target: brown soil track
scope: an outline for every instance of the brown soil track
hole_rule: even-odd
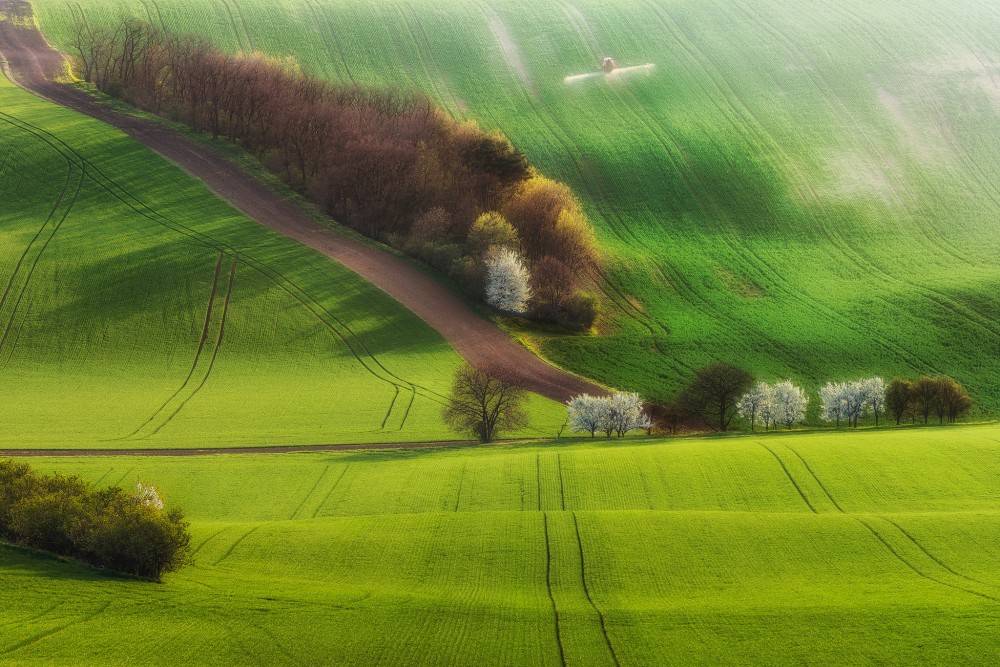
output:
[[[122,114],[71,86],[53,81],[63,75],[64,56],[52,48],[34,25],[31,4],[22,0],[0,0],[0,13],[19,18],[18,22],[0,21],[0,56],[6,60],[5,73],[19,86],[43,98],[112,125],[203,181],[214,193],[257,222],[333,258],[387,293],[438,331],[469,363],[481,367],[502,363],[515,369],[524,388],[557,401],[566,401],[579,393],[606,394],[599,386],[547,363],[516,342],[492,323],[471,310],[464,302],[432,277],[401,258],[345,236],[309,217],[298,207],[212,149],[199,144],[155,122]]]

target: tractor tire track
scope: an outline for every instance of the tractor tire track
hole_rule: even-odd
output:
[[[817,510],[805,494],[797,482],[784,462],[776,452],[766,445],[762,443],[758,442],[758,444],[770,453],[779,464],[781,468],[801,498],[813,514],[818,514]]]
[[[552,587],[552,558],[547,516],[547,512],[543,512],[543,522],[546,551],[546,579],[548,595],[555,620],[555,631],[561,666],[566,667],[566,663],[564,649],[561,635],[560,620],[560,616],[553,592]]]
[[[347,463],[336,480],[333,485],[314,511],[311,518],[316,518],[319,512],[325,505],[329,499],[338,487],[341,481],[344,477],[351,464]]]
[[[604,640],[616,666],[620,666],[620,662],[616,652],[608,634],[605,616],[599,607],[595,604],[589,589],[586,574],[586,561],[578,522],[577,513],[572,513],[577,543],[580,555],[580,573],[584,591],[587,601],[598,616]]]

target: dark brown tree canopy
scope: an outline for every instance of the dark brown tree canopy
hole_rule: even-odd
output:
[[[889,410],[895,419],[898,426],[911,403],[912,389],[912,384],[910,381],[898,378],[894,378],[890,383],[886,391],[886,402]]]
[[[753,384],[754,378],[750,371],[733,364],[720,362],[701,368],[681,393],[678,400],[685,412],[702,420],[708,427],[722,431],[727,431],[736,413],[737,404],[741,396],[747,392]]]
[[[469,228],[486,211],[503,212],[519,234],[520,250],[530,263],[550,255],[572,269],[575,276],[586,276],[597,259],[594,238],[574,194],[564,185],[537,175],[524,155],[501,133],[486,133],[471,122],[458,123],[421,95],[328,82],[303,74],[294,61],[224,53],[198,37],[169,35],[144,22],[128,18],[116,26],[92,28],[81,21],[75,27],[74,44],[81,74],[103,90],[147,110],[185,122],[216,137],[223,136],[243,146],[335,218],[370,237],[394,243],[459,280],[471,277],[469,289],[479,288],[474,265],[482,259],[466,245]],[[563,297],[576,295],[575,281]],[[584,309],[577,303],[576,318]]]
[[[455,373],[451,402],[443,409],[444,420],[456,431],[470,434],[485,443],[494,441],[500,432],[515,429],[526,425],[527,419],[524,407],[527,393],[512,381],[516,376],[510,369],[503,367],[480,369],[465,365]]]

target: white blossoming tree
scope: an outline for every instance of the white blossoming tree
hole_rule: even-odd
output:
[[[597,432],[605,430],[605,426],[609,421],[609,412],[610,406],[604,398],[585,394],[572,398],[567,405],[569,426],[571,432],[589,432],[593,438]]]
[[[753,389],[742,397],[738,403],[737,408],[739,415],[751,422],[751,431],[755,430],[756,421],[760,419],[764,420],[766,430],[772,417],[773,409],[774,389],[765,382],[758,382]]]
[[[642,401],[637,393],[616,393],[608,398],[611,425],[614,432],[619,438],[631,431],[641,429],[648,429],[651,421],[644,411]]]
[[[886,397],[886,385],[883,378],[877,376],[862,381],[862,388],[866,408],[871,410],[874,415],[876,428],[879,424],[879,417],[885,411]]]
[[[641,399],[637,393],[625,393],[617,392],[609,396],[601,397],[584,394],[575,397],[567,404],[569,428],[574,432],[588,432],[593,438],[597,432],[602,432],[608,437],[615,435],[622,437],[631,431],[650,428],[650,420],[644,411]]]
[[[487,271],[486,276],[485,298],[488,305],[502,312],[517,314],[525,314],[531,297],[530,274],[520,254],[515,250],[508,248],[492,248],[489,253],[486,262]]]
[[[795,423],[803,421],[808,403],[808,398],[805,391],[788,380],[774,384],[773,391],[773,419],[778,423],[784,423],[790,430]]]
[[[847,387],[846,383],[841,383],[827,382],[819,391],[821,403],[821,418],[826,421],[831,421],[836,422],[836,426],[839,428],[841,420],[847,417],[845,398]]]

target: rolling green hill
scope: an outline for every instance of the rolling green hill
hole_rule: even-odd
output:
[[[36,0],[41,27],[66,49],[70,20],[82,8],[89,22],[111,21],[123,8],[171,30],[203,33],[227,48],[295,56],[307,69],[339,80],[418,87],[455,115],[505,130],[546,173],[571,183],[585,201],[608,260],[604,288],[610,311],[601,337],[560,337],[539,341],[547,356],[610,385],[635,388],[649,396],[667,396],[694,367],[721,357],[745,363],[765,377],[790,376],[809,385],[858,375],[947,373],[965,383],[988,411],[1000,407],[997,354],[1000,343],[1000,248],[997,244],[1000,170],[1000,12],[986,0],[957,3],[793,0],[680,2],[673,0],[526,1],[426,0],[379,2],[360,0],[92,0],[82,4]],[[604,54],[615,57],[620,66],[656,65],[638,73],[563,82],[566,76],[594,71]]]
[[[167,577],[163,586],[119,578],[0,546],[0,588],[11,592],[0,611],[0,664],[141,663],[175,664],[472,664],[527,665],[590,664],[994,664],[1000,657],[995,639],[1000,625],[1000,513],[1000,426],[827,435],[814,434],[635,442],[591,442],[444,450],[163,458],[38,459],[39,469],[76,472],[101,485],[155,480],[168,502],[185,507],[193,523],[195,565]]]
[[[439,415],[460,357],[432,330],[390,298],[324,256],[259,226],[214,197],[197,181],[112,128],[21,92],[0,76],[0,380],[0,446],[110,447],[114,448],[410,441],[454,438]],[[533,433],[553,434],[564,418],[560,405],[538,398],[533,399]]]

